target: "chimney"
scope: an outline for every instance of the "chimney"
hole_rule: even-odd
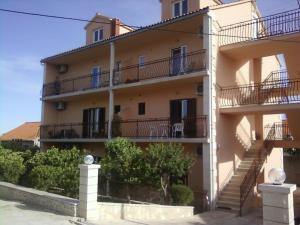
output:
[[[111,21],[111,37],[118,36],[120,33],[120,25],[121,23],[119,19],[115,18],[114,17]]]

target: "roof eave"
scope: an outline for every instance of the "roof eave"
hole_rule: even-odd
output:
[[[209,7],[208,7],[189,13],[185,15],[169,19],[165,21],[161,22],[151,25],[146,26],[137,30],[136,30],[107,39],[100,42],[95,43],[88,45],[83,46],[72,50],[68,51],[52,56],[45,58],[40,61],[41,63],[45,63],[48,61],[61,57],[72,54],[91,48],[107,44],[111,42],[117,41],[117,40],[126,38],[157,28],[174,23],[180,21],[188,19],[198,15],[203,15],[208,13],[209,11]]]

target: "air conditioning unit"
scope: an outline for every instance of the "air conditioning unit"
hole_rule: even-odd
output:
[[[64,102],[57,102],[56,105],[56,110],[65,110],[66,107],[66,103]]]
[[[58,65],[57,68],[57,72],[61,74],[63,74],[67,72],[68,72],[68,65],[66,64],[60,64],[62,65]]]

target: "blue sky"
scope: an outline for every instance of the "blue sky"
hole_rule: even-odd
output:
[[[40,59],[63,51],[81,46],[85,43],[85,33],[83,28],[86,23],[22,15],[0,12],[0,134],[9,130],[27,121],[39,121],[41,105],[40,100],[40,92],[42,85],[42,81],[43,69],[40,63]],[[33,0],[0,0],[0,8],[49,14],[70,17],[91,19],[97,11],[105,15],[119,18],[124,22],[131,25],[146,25],[160,21],[160,5],[159,0],[55,0],[48,1]],[[267,15],[291,9],[298,8],[297,0],[257,0],[259,7],[264,15]]]

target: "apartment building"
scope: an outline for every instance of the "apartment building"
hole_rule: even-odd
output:
[[[282,167],[282,147],[297,146],[296,138],[297,126],[289,128],[290,120],[295,120],[298,115],[298,81],[292,76],[298,76],[297,63],[289,63],[288,59],[293,60],[296,49],[294,45],[287,48],[287,42],[270,40],[270,37],[282,40],[292,33],[294,39],[298,38],[289,21],[294,16],[276,15],[265,18],[261,16],[254,1],[246,0],[225,4],[218,0],[160,0],[161,8],[161,22],[138,29],[133,29],[117,19],[98,14],[85,26],[86,34],[86,45],[41,60],[44,65],[44,78],[42,104],[41,144],[44,150],[53,145],[63,147],[77,145],[100,157],[104,155],[104,142],[115,137],[126,137],[142,146],[155,142],[182,143],[186,152],[195,155],[196,163],[188,175],[187,183],[193,189],[195,196],[195,205],[231,210],[237,213],[257,205],[257,201],[247,201],[256,195],[256,184],[267,180],[267,172],[274,167]],[[289,69],[282,71],[278,54],[283,54]],[[284,113],[288,122],[281,122],[281,118]],[[279,17],[275,22],[268,22]]]

